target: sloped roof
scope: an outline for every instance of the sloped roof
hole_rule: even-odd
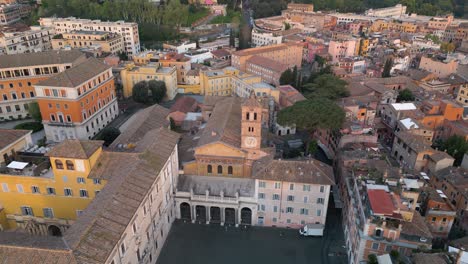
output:
[[[333,170],[332,167],[317,160],[311,159],[307,160],[274,160],[264,163],[260,160],[255,166],[257,168],[253,176],[255,179],[264,180],[276,180],[280,181],[304,183],[326,185],[335,185]]]
[[[135,114],[131,119],[129,127],[121,134],[114,141],[110,146],[110,148],[114,148],[121,144],[127,144],[131,143],[135,144],[145,136],[145,134],[151,130],[162,127],[168,127],[169,125],[168,114],[169,116],[169,109],[168,109],[156,104],[152,106],[148,107],[141,111]]]
[[[227,97],[225,98],[220,98],[216,103],[212,113],[202,133],[198,142],[198,147],[216,142],[222,142],[234,147],[241,147],[241,97]]]
[[[28,134],[32,133],[32,131],[28,130],[23,130],[5,129],[0,129],[0,150],[4,148]]]
[[[77,262],[85,264],[104,263],[118,243],[120,239],[140,205],[159,175],[160,171],[172,153],[179,139],[180,135],[165,128],[159,128],[149,132],[141,143],[141,147],[137,146],[136,152],[108,153],[111,157],[104,155],[98,161],[99,166],[95,166],[90,174],[97,178],[107,178],[108,182],[99,195],[98,199],[94,199],[88,206],[84,212],[66,232],[64,238],[72,250]]]
[[[281,73],[288,69],[288,66],[268,58],[256,55],[253,56],[247,60],[247,63],[254,64],[273,71]]]
[[[417,152],[420,152],[432,149],[429,142],[423,136],[415,135],[406,131],[399,131],[395,133],[396,137],[400,139],[405,143],[413,150]]]
[[[411,222],[405,222],[407,221],[402,222],[402,233],[408,235],[413,236],[417,236],[426,238],[430,239],[432,238],[432,234],[426,223],[423,218],[418,211],[414,211],[413,217]]]
[[[385,215],[389,216],[393,215],[393,210],[394,212],[395,208],[389,193],[388,194],[385,190],[377,189],[368,189],[367,192],[371,207],[374,214],[379,215]]]
[[[85,58],[85,54],[77,50],[63,50],[59,51],[48,51],[33,53],[29,53],[9,55],[0,55],[0,69],[6,68],[23,67],[41,65],[64,64],[74,63],[80,58]]]
[[[192,112],[196,110],[197,106],[197,101],[193,98],[188,96],[184,96],[180,98],[175,102],[175,104],[170,108],[170,112],[184,112],[182,113]]]
[[[19,232],[2,232],[0,239],[0,263],[5,264],[23,264],[40,263],[63,264],[72,264],[76,263],[70,249],[67,246],[62,237],[42,236],[37,236]]]
[[[43,81],[41,81],[36,85],[40,86],[63,87],[69,87],[73,88],[78,86],[112,67],[105,64],[99,60],[93,57],[86,59],[86,61],[66,70]]]
[[[54,157],[66,158],[79,159],[86,159],[90,157],[94,153],[103,145],[104,141],[96,140],[85,140],[71,139],[67,139],[52,148],[45,156]]]

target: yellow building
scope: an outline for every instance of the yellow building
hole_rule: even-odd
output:
[[[362,56],[367,56],[367,53],[369,49],[369,43],[370,43],[369,39],[365,38],[361,38],[360,40],[359,51],[359,55]]]
[[[232,76],[235,76],[239,75],[239,70],[233,67],[226,67],[226,68],[219,70],[200,71],[200,90],[201,94],[211,96],[230,96],[233,92],[231,80],[232,80]]]
[[[124,52],[124,39],[121,35],[109,32],[99,31],[71,31],[73,32],[64,33],[60,35],[56,39],[55,37],[51,40],[52,48],[56,50],[62,49],[67,47],[76,48],[88,48],[92,46],[100,46],[103,52],[107,52],[109,53],[116,54],[120,52]]]
[[[371,29],[374,33],[375,32],[386,30],[399,31],[397,32],[415,33],[417,30],[417,25],[413,23],[408,22],[392,21],[381,20],[377,20],[372,24]]]
[[[0,165],[7,165],[10,161],[17,151],[21,151],[28,147],[32,145],[32,141],[31,137],[32,131],[30,130],[20,130],[0,129]]]
[[[133,86],[137,83],[141,81],[146,81],[155,80],[162,81],[165,83],[167,91],[167,97],[170,101],[174,98],[177,93],[177,74],[176,67],[163,67],[158,63],[151,63],[141,66],[135,66],[135,64],[128,64],[125,69],[121,70],[121,81],[122,79],[124,97],[126,98],[132,96],[132,92]]]
[[[457,97],[457,102],[458,102],[464,106],[468,106],[468,84],[466,83],[460,86]]]
[[[47,234],[59,236],[71,225],[104,186],[107,181],[88,178],[91,170],[94,166],[100,166],[96,163],[102,151],[102,141],[92,141],[66,140],[52,148],[45,156],[35,158],[27,156],[18,158],[7,167],[3,167],[0,177],[0,203],[3,208],[0,217],[1,229],[22,229],[34,234]]]

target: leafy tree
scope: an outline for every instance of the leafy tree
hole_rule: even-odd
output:
[[[415,96],[413,95],[412,91],[408,89],[405,89],[400,91],[398,96],[397,98],[397,102],[406,101],[413,101],[415,100]]]
[[[298,74],[298,70],[297,66],[294,66],[293,70],[292,75],[294,79],[293,82],[293,86],[295,87],[299,87],[298,82],[299,77]]]
[[[308,147],[308,153],[312,155],[314,155],[318,150],[318,142],[315,140],[313,140],[309,142]]]
[[[121,133],[119,129],[114,127],[107,127],[103,129],[98,137],[99,140],[104,140],[104,144],[105,146],[109,146],[120,134]]]
[[[120,60],[125,61],[129,60],[128,59],[128,55],[124,52],[120,51],[122,52],[118,52],[118,54],[117,54]]]
[[[284,26],[285,30],[287,30],[291,29],[291,25],[289,23],[285,22],[284,21]]]
[[[31,117],[32,118],[38,122],[41,122],[42,120],[42,118],[39,105],[37,102],[33,102],[28,104],[28,112]]]
[[[452,53],[455,49],[456,48],[455,44],[448,42],[443,42],[440,47],[441,51],[445,53]]]
[[[149,96],[149,94],[148,85],[146,81],[140,81],[133,86],[132,93],[133,100],[137,102],[144,103],[148,103],[150,99]]]
[[[391,69],[393,65],[393,60],[392,58],[388,58],[385,62],[385,63],[382,75],[383,78],[386,78],[391,76],[390,71],[391,73]]]
[[[231,47],[235,47],[235,38],[234,33],[232,27],[230,31],[229,42]]]
[[[339,129],[341,126],[345,118],[345,114],[343,110],[331,100],[324,98],[314,98],[298,102],[291,106],[283,109],[279,112],[277,121],[280,125],[287,126],[296,125],[297,128],[307,130],[312,132],[318,128],[327,129]]]
[[[148,83],[148,87],[151,92],[152,97],[152,101],[155,103],[160,103],[165,96],[167,91],[165,83],[163,81],[151,80]]]
[[[349,92],[346,87],[346,82],[335,76],[330,74],[322,74],[315,77],[312,83],[308,83],[303,86],[302,89],[306,97],[310,99],[315,98],[324,98],[328,99],[333,100],[340,98],[349,96]]]
[[[293,70],[292,72],[289,68],[281,74],[279,82],[280,82],[280,85],[294,85],[295,80]]]
[[[368,262],[366,263],[371,264],[378,264],[378,260],[376,255],[375,254],[371,254],[369,255],[368,256]]]
[[[450,137],[446,140],[447,141],[442,142],[442,147],[441,145],[442,150],[447,152],[450,155],[455,158],[454,166],[459,166],[461,163],[463,159],[464,154],[468,153],[468,143],[463,136],[455,135]]]

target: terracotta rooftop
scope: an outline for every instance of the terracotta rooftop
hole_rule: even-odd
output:
[[[6,68],[23,67],[41,65],[64,64],[75,63],[79,58],[83,59],[86,57],[85,54],[77,50],[73,50],[67,51],[64,50],[60,51],[49,51],[33,53],[29,53],[10,55],[0,55],[0,69]]]
[[[412,236],[416,236],[423,237],[427,239],[431,239],[432,238],[432,234],[426,223],[423,218],[418,211],[414,211],[412,221],[410,222],[403,221],[402,224],[402,231],[401,233]]]
[[[103,146],[104,141],[96,140],[85,140],[71,139],[67,139],[52,148],[45,156],[54,157],[66,158],[77,159],[87,159],[99,149]]]
[[[265,68],[271,70],[275,72],[283,73],[284,71],[288,69],[288,66],[268,58],[256,55],[253,56],[247,60],[247,64],[248,63],[260,66],[260,67]]]
[[[86,59],[86,61],[66,70],[43,81],[41,81],[36,85],[41,86],[64,87],[69,87],[73,88],[78,86],[105,71],[111,68],[111,66],[105,64],[99,60],[93,57]]]
[[[390,194],[385,191],[386,190],[374,189],[369,189],[371,190],[367,190],[367,192],[371,207],[372,210],[375,215],[384,215],[389,216],[393,215],[393,212],[395,208],[391,198]]]
[[[211,52],[214,56],[218,58],[230,56],[231,54],[230,52],[224,49],[219,49],[215,50],[211,51]]]
[[[193,98],[188,96],[184,96],[177,99],[170,109],[170,113],[175,112],[182,112],[184,113],[191,112],[195,111],[198,105],[197,101]]]
[[[263,180],[273,180],[289,182],[307,183],[311,184],[330,185],[335,185],[333,170],[332,167],[317,160],[311,159],[306,160],[272,160],[265,162],[261,160],[254,165],[256,173],[252,176],[256,179]]]
[[[395,136],[400,139],[405,143],[413,150],[417,152],[420,152],[428,150],[432,150],[432,149],[429,142],[422,136],[415,135],[409,132],[405,131],[400,131],[395,133]]]
[[[295,46],[299,44],[293,43],[283,43],[281,44],[280,44],[265,46],[253,48],[246,49],[238,51],[232,52],[234,53],[231,55],[242,56],[256,55],[261,53],[270,52],[286,49],[290,46]]]
[[[128,144],[132,143],[135,144],[145,136],[145,134],[151,130],[162,127],[168,127],[169,125],[168,114],[169,116],[169,109],[168,109],[156,104],[152,106],[148,107],[141,111],[137,113],[129,120],[130,124],[128,128],[110,145],[110,148],[116,148],[120,144]]]
[[[442,253],[415,253],[412,258],[414,264],[445,264],[452,263],[447,256],[446,256]]]
[[[0,150],[1,150],[9,145],[29,134],[33,132],[29,130],[24,130],[6,129],[0,129]]]

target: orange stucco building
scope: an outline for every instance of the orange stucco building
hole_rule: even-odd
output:
[[[94,58],[89,58],[84,62],[44,81],[38,83],[35,87],[37,98],[41,112],[47,139],[54,141],[62,141],[66,139],[90,139],[95,135],[114,119],[118,114],[118,107],[115,95],[114,79],[110,65],[106,65]]]
[[[69,51],[52,51],[35,53],[8,55],[0,56],[0,120],[7,120],[26,117],[28,114],[29,103],[35,102],[36,93],[33,86],[40,81],[45,80],[61,72],[86,60],[86,55],[76,50]]]

